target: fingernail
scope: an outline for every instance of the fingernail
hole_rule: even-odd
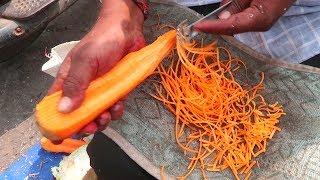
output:
[[[71,111],[72,106],[72,102],[71,98],[67,97],[62,97],[58,106],[58,111],[63,113],[67,113]]]
[[[99,126],[103,126],[107,125],[110,121],[109,119],[98,119],[97,122]]]
[[[219,16],[220,19],[228,19],[231,15],[232,14],[228,11],[222,11]]]
[[[118,104],[115,104],[112,108],[113,111],[119,111],[119,110],[121,106],[121,105],[117,103]]]

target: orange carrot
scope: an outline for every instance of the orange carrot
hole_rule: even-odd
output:
[[[199,168],[202,172],[204,178],[206,178],[205,171],[217,171],[230,168],[236,179],[240,179],[239,174],[246,173],[246,179],[250,177],[253,167],[256,163],[253,158],[266,151],[267,140],[272,138],[276,131],[282,130],[276,126],[281,116],[285,114],[281,106],[276,103],[269,105],[259,92],[264,89],[263,83],[265,76],[261,72],[261,79],[259,83],[255,85],[244,84],[239,83],[235,75],[242,69],[246,76],[248,70],[244,62],[239,59],[232,58],[230,52],[225,48],[221,47],[217,47],[217,42],[204,46],[203,43],[200,47],[194,42],[184,42],[185,37],[180,37],[176,49],[178,58],[175,62],[174,55],[170,56],[171,63],[167,66],[161,65],[157,68],[156,74],[158,74],[161,80],[160,85],[155,84],[157,95],[151,94],[155,99],[162,101],[167,108],[174,114],[176,119],[175,126],[175,136],[178,144],[186,155],[188,154],[190,160],[186,174],[179,178],[183,179],[187,178],[195,168]],[[223,58],[222,53],[227,57]]]
[[[176,30],[171,30],[158,38],[155,42],[138,51],[130,53],[126,56],[110,71],[101,77],[92,82],[86,91],[84,101],[80,107],[71,113],[65,114],[57,111],[57,105],[63,92],[59,91],[46,97],[36,106],[36,113],[37,123],[42,134],[50,140],[59,140],[67,138],[76,133],[93,120],[106,109],[107,109],[120,99],[126,95],[150,75],[151,75],[158,65],[170,52],[175,47],[176,41]]]
[[[72,139],[71,138],[65,139],[59,144],[56,144],[54,143],[50,140],[44,137],[40,140],[40,143],[43,149],[47,150],[46,151],[58,153],[71,153],[80,147],[88,143],[82,140]]]

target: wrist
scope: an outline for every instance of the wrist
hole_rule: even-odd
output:
[[[109,34],[112,33],[119,34],[120,32],[137,31],[143,31],[144,16],[140,8],[135,4],[133,0],[104,0],[101,8],[99,16],[96,23],[92,29],[89,34],[92,36],[100,35],[104,36],[107,32]]]

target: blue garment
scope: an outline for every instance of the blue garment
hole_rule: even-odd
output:
[[[268,32],[251,32],[234,35],[237,39],[258,52],[273,58],[291,62],[294,63],[300,63],[320,53],[320,0],[297,0],[292,7],[289,8],[285,14],[273,26]],[[174,0],[179,3],[188,6],[209,4],[220,0]]]

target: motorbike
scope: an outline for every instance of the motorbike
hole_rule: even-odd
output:
[[[35,40],[52,20],[60,14],[77,1],[78,0],[0,0],[0,63],[6,61],[11,57],[21,51]]]

